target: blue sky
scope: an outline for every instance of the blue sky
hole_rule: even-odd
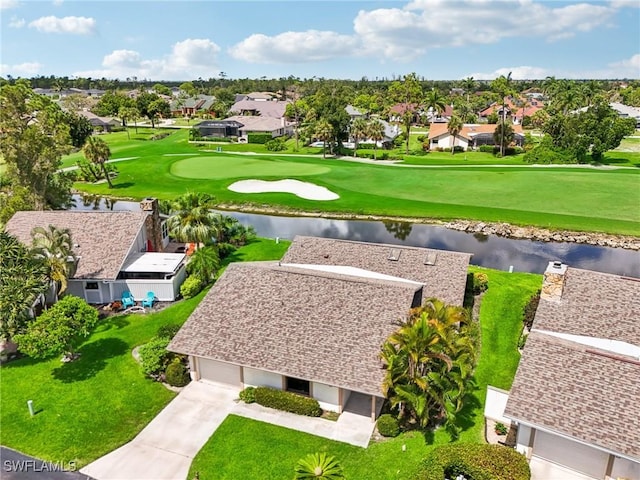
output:
[[[469,76],[479,79],[491,79],[511,71],[514,79],[543,78],[550,74],[560,78],[640,78],[640,0],[581,1],[571,2],[520,0],[516,1],[478,0],[349,1],[302,0],[281,2],[265,1],[140,1],[0,0],[1,55],[0,73],[4,76],[60,75],[161,80],[186,80],[216,77],[223,71],[229,78],[285,77],[291,75],[303,78],[390,78],[412,72],[429,79],[459,79]]]

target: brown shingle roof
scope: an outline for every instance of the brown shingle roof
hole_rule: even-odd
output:
[[[293,264],[341,265],[355,267],[397,277],[424,283],[423,298],[436,297],[449,304],[461,306],[464,298],[467,270],[471,254],[413,247],[301,236],[297,236],[282,259],[282,263]],[[400,255],[397,261],[388,260],[392,250],[400,251]],[[424,264],[428,257],[435,257],[435,265]]]
[[[640,460],[640,429],[631,427],[638,424],[640,416],[640,364],[638,360],[548,335],[544,331],[616,340],[640,346],[640,281],[614,275],[572,268],[568,268],[560,302],[541,299],[510,394],[505,413],[508,417]]]
[[[112,280],[116,279],[121,266],[126,258],[139,232],[143,227],[145,218],[149,214],[142,212],[116,212],[22,211],[16,213],[7,223],[5,228],[7,232],[15,236],[24,244],[31,245],[32,241],[31,231],[36,227],[46,227],[53,225],[58,228],[66,228],[70,230],[73,243],[79,245],[73,249],[79,258],[77,270],[73,278],[107,279]]]
[[[640,460],[640,428],[637,428],[640,415],[640,365],[588,352],[588,348],[573,342],[568,342],[533,331],[529,336],[509,397],[505,412],[508,417],[615,452]]]
[[[394,323],[407,314],[418,286],[402,282],[377,280],[281,266],[273,261],[231,264],[199,305],[168,347],[171,351],[200,356],[336,386],[373,395],[380,396],[384,370],[378,356],[383,342],[398,326]]]

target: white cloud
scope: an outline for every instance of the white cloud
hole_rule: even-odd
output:
[[[52,2],[54,6],[61,6],[63,4],[64,0],[53,0]]]
[[[0,64],[0,75],[5,76],[10,75],[14,77],[25,76],[31,76],[36,74],[39,72],[43,65],[37,62],[26,62],[24,63],[11,65],[5,64]]]
[[[20,4],[17,0],[0,0],[0,10],[15,8]]]
[[[557,78],[580,79],[611,79],[640,78],[640,52],[627,59],[610,63],[606,67],[592,70],[575,71],[571,71],[559,69],[551,70],[541,67],[527,66],[507,67],[501,68],[489,73],[484,73],[478,72],[463,76],[465,77],[470,76],[478,80],[492,80],[502,75],[507,75],[511,71],[513,80],[520,80],[543,79],[549,76],[553,76]]]
[[[25,20],[14,15],[15,16],[12,16],[8,25],[12,28],[21,28],[25,25],[26,21]]]
[[[139,52],[131,50],[115,50],[103,58],[101,69],[73,73],[75,76],[86,77],[124,78],[135,76],[139,78],[144,78],[162,80],[183,80],[200,77],[207,78],[216,76],[219,70],[217,63],[217,55],[221,48],[209,39],[186,39],[173,45],[171,52],[162,58],[154,59],[144,59]]]
[[[255,33],[229,49],[229,53],[235,58],[252,63],[294,63],[319,61],[342,56],[348,56],[355,53],[359,41],[352,35],[343,35],[330,31],[307,30],[302,32],[285,32],[272,37]]]
[[[37,29],[39,31],[47,33],[65,33],[81,35],[87,35],[95,32],[96,24],[95,19],[88,17],[80,17],[72,16],[62,17],[48,16],[39,18],[29,23],[29,27]]]

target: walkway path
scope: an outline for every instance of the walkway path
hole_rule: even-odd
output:
[[[325,419],[300,416],[263,407],[256,404],[247,405],[238,401],[238,389],[202,382],[192,382],[130,442],[84,467],[81,472],[98,480],[165,480],[186,479],[193,458],[229,414],[233,414],[265,422],[362,447],[367,447],[375,425],[370,419],[370,397],[353,393],[344,411],[336,422]],[[377,406],[378,414],[383,403],[379,401]]]

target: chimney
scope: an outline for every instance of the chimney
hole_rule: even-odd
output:
[[[140,206],[143,211],[149,214],[145,220],[145,231],[147,240],[147,244],[152,248],[147,249],[150,251],[160,252],[163,250],[161,221],[160,217],[158,201],[156,198],[147,197],[141,201]]]
[[[558,302],[561,300],[567,267],[568,266],[559,261],[551,261],[548,265],[544,273],[543,283],[541,293],[541,299]]]

